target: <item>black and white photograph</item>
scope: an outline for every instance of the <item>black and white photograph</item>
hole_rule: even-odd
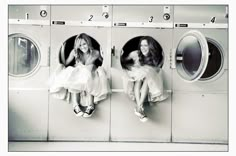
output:
[[[106,3],[96,4],[76,3],[53,4],[56,2],[47,4],[21,4],[15,3],[7,4],[8,17],[7,21],[7,46],[7,104],[7,124],[8,152],[135,152],[222,152],[229,153],[229,55],[234,52],[229,48],[229,30],[230,7],[228,3],[189,4],[161,3],[130,4]]]

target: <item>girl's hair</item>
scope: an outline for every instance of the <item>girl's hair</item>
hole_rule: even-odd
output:
[[[139,47],[138,52],[139,60],[142,66],[143,65],[148,65],[156,67],[161,67],[163,63],[163,59],[162,48],[158,43],[156,40],[149,36],[145,36],[141,38],[139,42]],[[148,52],[147,56],[144,56],[141,51],[141,42],[144,40],[146,40],[148,44],[149,48],[149,52]]]
[[[79,54],[78,55],[78,58],[76,58],[80,60],[78,61],[83,61],[81,60],[84,53],[80,50],[79,46],[79,42],[78,41],[83,39],[87,44],[88,46],[88,53],[91,54],[93,50],[93,48],[90,36],[85,33],[81,33],[81,34],[76,36],[74,44],[74,49],[75,53]]]

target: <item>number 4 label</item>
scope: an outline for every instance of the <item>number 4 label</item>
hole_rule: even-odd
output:
[[[216,19],[216,17],[212,17],[211,19],[211,23],[215,23]]]

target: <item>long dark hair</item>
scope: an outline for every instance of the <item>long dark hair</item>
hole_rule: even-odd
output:
[[[145,36],[141,38],[139,42],[139,47],[138,52],[139,60],[142,66],[143,65],[149,65],[155,67],[161,67],[163,63],[163,53],[162,55],[163,51],[162,48],[158,42],[156,40],[149,36]],[[144,56],[141,51],[141,42],[144,40],[146,40],[148,44],[149,48],[149,52],[148,52],[147,56]]]
[[[82,56],[85,54],[80,50],[78,43],[78,39],[79,40],[83,39],[87,44],[88,46],[88,53],[91,54],[93,50],[93,48],[90,36],[85,33],[81,33],[81,34],[76,36],[74,44],[74,49],[75,53],[79,54],[78,55],[77,59],[80,61],[84,61],[82,60]]]

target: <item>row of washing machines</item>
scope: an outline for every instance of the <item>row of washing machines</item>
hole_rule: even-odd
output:
[[[157,142],[180,142],[203,143],[228,143],[228,5],[222,5],[112,5],[47,5],[43,6],[35,5],[9,5],[9,12],[9,94],[9,141],[32,141],[36,140],[45,141],[124,141]],[[103,57],[102,66],[106,69],[110,82],[112,93],[109,98],[98,104],[93,117],[89,118],[78,118],[73,113],[71,105],[62,100],[55,99],[49,95],[47,83],[49,77],[56,68],[60,61],[59,54],[62,44],[72,45],[76,34],[85,33],[93,38]],[[142,124],[133,113],[134,102],[123,93],[122,70],[120,63],[120,55],[124,47],[131,49],[137,44],[141,36],[151,36],[161,45],[164,55],[163,73],[165,87],[170,94],[168,99],[147,108],[148,122]]]

